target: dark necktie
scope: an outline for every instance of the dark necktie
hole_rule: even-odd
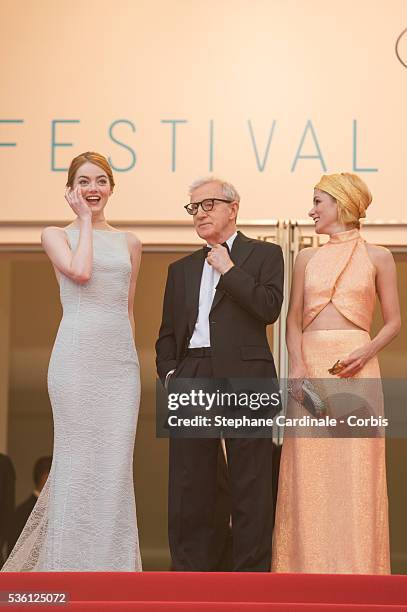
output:
[[[213,248],[206,245],[205,246],[204,244],[203,249],[204,252],[205,258],[208,254],[212,249]],[[227,242],[223,242],[225,243],[222,243],[222,247],[223,245],[227,250],[230,256],[230,250],[228,245]]]

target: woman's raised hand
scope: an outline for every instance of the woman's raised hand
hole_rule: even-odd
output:
[[[82,195],[80,186],[78,184],[74,189],[68,186],[65,191],[65,198],[68,203],[77,216],[81,219],[90,218],[92,214],[91,209],[85,200]]]

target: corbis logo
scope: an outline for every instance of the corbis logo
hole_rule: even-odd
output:
[[[401,64],[407,69],[407,28],[405,28],[398,37],[395,45],[395,49],[396,55]]]

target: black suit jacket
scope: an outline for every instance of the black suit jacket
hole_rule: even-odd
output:
[[[236,378],[265,377],[276,377],[274,362],[266,337],[266,326],[276,321],[280,313],[283,297],[284,262],[281,249],[278,245],[249,238],[239,231],[233,243],[230,257],[235,265],[219,279],[209,317],[213,374],[215,378],[230,377]],[[185,355],[198,317],[200,284],[205,257],[203,248],[169,265],[164,300],[162,322],[156,344],[156,364],[159,377],[164,379],[169,370],[177,368]]]

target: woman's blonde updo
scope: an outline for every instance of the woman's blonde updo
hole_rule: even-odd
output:
[[[102,168],[107,174],[112,193],[115,185],[112,170],[107,159],[102,155],[98,153],[94,152],[86,152],[79,155],[72,160],[68,172],[68,177],[66,185],[68,187],[73,187],[74,178],[78,169],[85,163],[88,162],[92,163]]]
[[[336,200],[338,208],[338,219],[341,223],[359,228],[361,223],[358,221],[366,216],[366,210],[372,200],[372,196],[367,186],[361,178],[355,174],[345,173],[327,175],[323,175],[315,188],[323,191],[329,194]]]

